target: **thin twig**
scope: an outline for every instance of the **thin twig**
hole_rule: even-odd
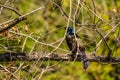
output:
[[[8,5],[9,0],[7,0],[4,4],[5,6]],[[2,13],[3,7],[1,7],[0,10],[0,15]]]
[[[4,22],[0,24],[1,27],[2,25],[8,24],[6,27],[0,30],[0,33],[2,33],[12,28],[13,26],[20,22],[26,19],[27,16],[31,14],[32,14],[46,7],[40,7],[15,19],[12,19],[5,22]],[[9,23],[9,24],[8,24]]]
[[[55,48],[55,49],[52,50],[48,55],[49,55],[59,48],[60,46],[63,42],[66,36],[67,29],[66,30],[64,34],[64,37],[63,38],[60,42]],[[70,0],[70,9],[69,16],[67,24],[67,28],[68,28],[70,22],[72,11],[72,1]]]
[[[0,33],[2,33],[10,29],[16,25],[18,23],[24,20],[26,20],[26,18],[24,17],[20,17],[22,18],[17,18],[12,21],[13,22],[9,24],[5,27],[1,29],[0,28]]]
[[[120,22],[112,28],[103,38],[105,39],[117,28],[120,24]],[[101,43],[103,39],[102,39],[97,43],[96,48],[96,50]]]
[[[112,52],[112,51],[108,45],[103,35],[96,29],[94,29],[100,36],[102,40],[106,46],[109,51],[107,56],[110,57],[110,56]]]
[[[10,30],[11,33],[23,36],[28,37],[34,41],[38,43],[43,45],[48,46],[55,48],[57,47],[55,46],[54,45],[41,42],[30,36],[26,34],[18,33],[11,31]],[[69,52],[69,51],[61,48],[57,48],[60,50],[65,52]]]
[[[30,37],[26,36],[26,38],[24,40],[22,47],[22,52],[24,52],[25,46],[26,43],[28,38]],[[33,35],[31,34],[33,33],[29,34],[29,36]]]
[[[92,10],[86,5],[85,9],[89,10],[89,11],[99,19],[105,23],[111,26],[113,26],[111,23],[105,20],[95,13],[94,12],[93,10]]]
[[[4,69],[4,70],[13,76],[17,79],[18,79],[16,75],[15,75],[7,69],[2,65],[0,63],[0,67]]]
[[[67,20],[69,18],[69,16],[58,4],[51,0],[50,0],[53,4],[57,6],[62,14],[63,15],[64,15]],[[96,24],[82,24],[75,22],[76,25],[81,26],[94,26]],[[69,20],[73,22],[75,20],[71,19]]]
[[[94,0],[92,0],[93,8],[94,8],[94,12],[96,15],[96,9],[95,5]],[[95,14],[94,17],[94,23],[95,25],[96,18]]]
[[[0,6],[10,10],[14,12],[18,15],[21,16],[23,14],[21,14],[16,10],[14,8],[3,5],[0,4]]]

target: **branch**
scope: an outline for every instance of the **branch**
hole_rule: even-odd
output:
[[[16,10],[14,8],[3,5],[0,4],[0,6],[10,10],[14,12],[18,15],[21,16],[23,14],[21,14]]]
[[[21,18],[17,18],[15,19],[4,28],[0,29],[0,33],[2,33],[10,29],[16,25],[17,24],[21,22],[22,21],[28,19],[25,17],[19,17]]]
[[[25,53],[8,53],[0,54],[0,62],[15,61],[39,61],[37,60],[42,61],[49,61],[47,60],[54,61],[81,61],[81,56],[78,56],[78,57],[74,59],[68,54],[55,54],[53,53],[49,55],[45,55],[45,53],[37,52],[33,52],[35,53],[29,53],[31,54]],[[105,63],[103,62],[109,63],[116,64],[114,63],[119,64],[120,62],[120,58],[111,57],[111,59],[108,59],[104,56],[99,56],[95,57],[92,55],[87,55],[89,61],[92,62],[98,62]]]
[[[10,29],[15,25],[26,19],[27,16],[36,12],[44,8],[45,7],[40,7],[30,12],[20,16],[18,18],[9,20],[5,22],[0,24],[0,26],[3,26],[7,24],[7,26],[2,29],[0,29],[0,33],[2,33]]]
[[[57,3],[52,0],[50,0],[52,3],[58,7],[62,15],[65,16],[66,19],[70,18],[69,17],[69,16]],[[81,26],[95,26],[95,24],[81,24],[77,22],[75,22],[76,25]],[[73,18],[72,20],[71,18],[70,21],[74,22]]]

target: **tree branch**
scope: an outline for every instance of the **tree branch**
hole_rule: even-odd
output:
[[[35,52],[33,53],[29,53],[31,54],[25,53],[8,53],[0,54],[0,62],[15,61],[39,61],[37,60],[42,61],[49,61],[47,60],[54,61],[81,61],[81,56],[78,56],[78,57],[74,59],[68,54],[57,54],[53,53],[49,55],[47,55],[44,53],[39,52]],[[95,57],[92,55],[87,55],[89,61],[92,62],[99,62],[103,63],[104,62],[114,64],[119,64],[120,62],[120,58],[111,57],[111,59],[107,59],[106,56],[99,56]]]
[[[14,24],[15,25],[26,19],[27,16],[36,12],[44,8],[45,7],[40,7],[30,12],[20,16],[18,18],[9,20],[0,24],[0,26],[3,26],[7,24],[7,26],[2,28],[1,30],[0,28],[0,33],[2,33],[12,28],[13,26],[14,28]]]
[[[3,5],[0,4],[0,6],[10,10],[14,12],[18,15],[21,16],[23,14],[21,14],[16,10],[14,8]]]
[[[17,18],[12,21],[12,23],[10,23],[4,28],[0,29],[0,33],[2,33],[10,29],[16,25],[16,24],[21,22],[22,21],[28,19],[25,17],[20,17],[22,18]]]

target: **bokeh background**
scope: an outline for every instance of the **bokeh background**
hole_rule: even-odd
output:
[[[19,13],[24,14],[31,12],[31,11],[40,7],[44,7],[46,8],[42,9],[35,13],[28,16],[27,15],[27,20],[21,22],[16,25],[11,29],[1,34],[0,35],[0,54],[4,53],[5,52],[25,52],[29,54],[33,52],[40,52],[44,54],[52,52],[58,54],[65,54],[70,53],[70,52],[67,46],[64,38],[67,26],[70,25],[75,27],[75,31],[80,37],[86,49],[86,54],[90,54],[95,53],[97,57],[98,56],[105,56],[107,55],[109,51],[107,47],[102,40],[102,42],[100,42],[104,36],[105,40],[108,45],[108,46],[112,51],[112,56],[120,58],[120,9],[120,0],[0,0],[0,4],[3,5],[16,9]],[[37,60],[39,61],[23,62],[25,61],[8,62],[4,62],[0,63],[2,66],[14,74],[18,79],[23,80],[119,80],[120,78],[120,65],[117,63],[100,63],[90,62],[89,68],[87,70],[83,70],[81,62],[73,62],[65,61],[67,62],[58,61],[60,62],[54,61],[41,61]],[[17,15],[12,11],[8,9],[1,7],[0,8],[0,24],[7,21],[8,20],[20,17]],[[0,79],[3,80],[16,79],[16,78],[2,68],[0,68]],[[56,50],[54,48],[58,47]],[[5,24],[3,27],[8,24]]]

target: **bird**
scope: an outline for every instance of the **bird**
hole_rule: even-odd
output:
[[[66,42],[69,48],[72,53],[71,56],[73,57],[77,55],[80,55],[81,56],[81,60],[83,65],[83,68],[86,70],[88,68],[88,64],[89,62],[87,57],[86,56],[85,51],[85,47],[82,45],[80,44],[82,43],[80,38],[79,40],[80,37],[76,34],[75,33],[74,28],[71,26],[70,25],[67,29],[66,38]]]

